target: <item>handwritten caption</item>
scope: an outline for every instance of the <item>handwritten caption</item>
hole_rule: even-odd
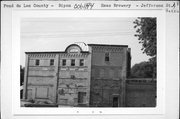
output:
[[[91,10],[93,7],[95,3],[83,3],[69,4],[65,4],[61,3],[57,4],[39,4],[35,3],[33,4],[29,4],[23,3],[25,4],[4,4],[3,7],[6,8],[44,8],[42,9],[46,8],[44,9],[53,8],[68,8],[73,9],[71,8],[76,9],[82,9]]]

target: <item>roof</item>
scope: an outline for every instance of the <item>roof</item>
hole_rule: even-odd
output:
[[[109,44],[111,45],[107,44],[88,44],[88,46],[103,46],[116,47],[128,47],[128,45],[117,45]]]
[[[32,52],[25,52],[25,54],[29,54],[34,53],[32,54],[44,53],[44,54],[49,53],[55,53],[53,54],[60,53],[66,53],[63,51],[61,52],[57,51],[48,51],[42,52],[44,51],[40,52],[42,51],[34,51]]]
[[[89,51],[88,45],[86,43],[82,42],[75,42],[74,44],[78,45],[82,50],[83,51]]]
[[[83,42],[76,42],[72,44],[71,44],[68,46],[67,47],[65,50],[66,51],[50,51],[40,52],[42,51],[34,52],[36,51],[32,52],[25,52],[25,54],[33,54],[31,53],[35,54],[36,52],[36,54],[41,53],[45,53],[43,54],[48,53],[55,53],[53,54],[60,53],[66,53],[67,49],[71,46],[76,45],[79,47],[80,47],[81,51],[81,53],[89,53],[89,47],[87,46],[101,46],[116,47],[128,47],[128,45],[115,45],[109,44],[111,45],[107,44],[87,44]]]
[[[68,53],[64,51],[61,52],[57,51],[51,51],[45,52],[41,51],[43,52],[39,51],[37,52],[35,51],[31,52],[25,52],[25,54],[37,54],[41,53],[42,54],[51,53],[55,54],[62,53]],[[90,53],[87,51],[83,51],[80,53]]]

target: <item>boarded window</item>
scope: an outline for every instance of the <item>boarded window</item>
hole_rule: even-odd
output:
[[[40,87],[36,89],[36,98],[48,98],[48,91],[49,91],[47,87]]]
[[[38,66],[39,66],[40,62],[40,60],[38,59],[35,60],[35,65]]]
[[[62,62],[62,66],[66,66],[66,59],[63,59]]]
[[[85,102],[86,96],[86,92],[78,92],[78,103],[85,103],[86,101]]]
[[[53,66],[54,64],[54,59],[50,59],[50,66]]]

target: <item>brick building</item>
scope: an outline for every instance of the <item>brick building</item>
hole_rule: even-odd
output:
[[[29,100],[27,99],[40,100],[49,100],[59,105],[74,106],[87,106],[96,107],[94,106],[102,107],[100,106],[109,107],[120,107],[125,106],[125,82],[130,72],[130,50],[127,45],[115,45],[95,44],[75,43],[68,46],[65,51],[59,52],[26,52],[26,61],[25,70],[24,87],[23,98]]]

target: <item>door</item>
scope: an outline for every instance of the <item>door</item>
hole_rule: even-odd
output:
[[[118,107],[119,103],[118,105],[118,97],[113,97],[113,107]]]
[[[86,92],[78,92],[78,103],[81,104],[85,103],[86,102],[85,98],[86,100]]]

